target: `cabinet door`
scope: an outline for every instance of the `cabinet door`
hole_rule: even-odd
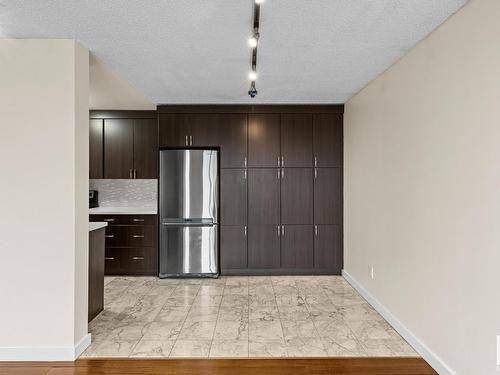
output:
[[[221,168],[246,168],[247,148],[247,114],[221,114],[219,118],[219,141],[221,149],[220,155],[221,159]]]
[[[98,179],[103,178],[103,119],[91,119],[89,126],[89,179]]]
[[[314,146],[314,154],[317,166],[320,167],[342,167],[343,161],[343,123],[342,114],[315,114],[313,118]]]
[[[280,226],[276,225],[250,225],[248,228],[248,267],[253,269],[280,268],[280,239],[279,234]]]
[[[313,225],[282,225],[281,248],[281,268],[313,268],[313,248],[314,244],[313,239]]]
[[[281,168],[281,223],[286,224],[313,224],[313,168]]]
[[[190,145],[200,147],[208,147],[219,146],[219,133],[218,120],[219,116],[216,114],[195,114],[193,115],[186,115],[190,117],[189,125],[190,133],[189,131],[190,141]]]
[[[221,255],[220,254],[221,262],[221,269],[242,269],[247,268],[247,245],[246,226],[222,226],[221,229],[220,247]]]
[[[133,163],[133,120],[127,119],[106,119],[104,122],[104,178],[109,179],[126,179],[131,178],[131,172],[134,168]]]
[[[278,159],[280,156],[280,114],[250,114],[248,118],[248,167],[278,167]]]
[[[223,225],[246,225],[247,221],[247,171],[244,169],[221,169],[221,223]]]
[[[157,121],[152,119],[141,119],[139,120],[134,120],[134,168],[136,172],[135,178],[142,179],[156,179],[158,175],[157,167],[158,153],[158,130]]]
[[[341,185],[342,181],[341,176],[342,171],[341,168],[315,168],[314,189],[314,224],[341,224],[342,214],[342,204]]]
[[[188,145],[188,137],[190,133],[190,123],[192,123],[193,115],[179,114],[161,114],[159,120],[159,147],[182,147]]]
[[[343,253],[341,237],[341,225],[315,225],[314,248],[314,268],[331,270],[335,274],[340,274],[343,267]]]
[[[313,167],[313,137],[312,114],[283,114],[281,117],[281,143],[282,167]]]
[[[248,169],[248,221],[249,225],[280,224],[280,181],[279,179],[280,169],[274,168],[269,169]]]

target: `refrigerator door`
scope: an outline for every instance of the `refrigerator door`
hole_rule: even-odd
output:
[[[161,244],[160,251],[160,277],[192,277],[196,276],[217,277],[219,272],[217,247],[218,249],[218,225],[211,223],[201,223],[197,222],[185,224],[172,222],[162,222],[160,229],[160,240]]]
[[[213,219],[213,223],[217,223],[218,213],[218,151],[214,150],[161,150],[160,155],[160,208],[160,219]]]

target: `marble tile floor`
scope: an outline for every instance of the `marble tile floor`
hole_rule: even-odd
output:
[[[88,325],[92,336],[92,345],[83,353],[82,357],[176,357],[206,358],[267,357],[325,357],[348,356],[419,356],[378,313],[340,276],[274,276],[270,277],[221,277],[217,279],[160,279],[152,277],[105,277],[105,310]]]

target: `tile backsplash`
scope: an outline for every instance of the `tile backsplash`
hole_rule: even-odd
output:
[[[98,191],[99,207],[133,207],[156,208],[157,204],[157,179],[90,179],[89,184],[89,189]]]

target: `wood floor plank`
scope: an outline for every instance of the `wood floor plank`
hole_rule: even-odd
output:
[[[362,358],[274,359],[211,359],[162,360],[148,359],[86,359],[68,363],[0,363],[0,375],[127,375],[196,375],[200,374],[207,375],[286,375],[296,375],[300,374],[313,375],[435,375],[437,374],[422,358]]]

